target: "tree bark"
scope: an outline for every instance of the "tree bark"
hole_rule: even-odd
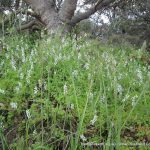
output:
[[[61,24],[61,20],[60,22],[59,16],[56,10],[55,9],[55,4],[53,0],[23,0],[27,3],[31,5],[33,9],[36,13],[38,15],[41,17],[41,21],[45,24],[48,30],[48,31],[53,33],[55,31],[56,33],[57,28],[58,30]]]
[[[60,10],[59,15],[62,21],[66,23],[69,23],[72,18],[74,15],[75,9],[76,11],[77,4],[77,0],[65,0],[63,4],[61,9]]]
[[[43,24],[40,24],[42,23],[37,20],[33,20],[20,26],[16,28],[16,31],[21,32],[23,30],[30,29],[31,31],[35,28],[32,28],[36,26],[36,30],[37,28],[38,30],[42,28]]]

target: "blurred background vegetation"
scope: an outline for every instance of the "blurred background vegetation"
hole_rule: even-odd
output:
[[[147,49],[149,49],[150,31],[150,5],[148,0],[143,1],[141,0],[123,0],[114,3],[114,4],[104,9],[99,11],[91,17],[89,19],[81,21],[77,26],[75,31],[79,35],[83,34],[83,32],[87,34],[93,38],[97,38],[103,41],[118,44],[126,42],[133,45],[138,46],[142,46],[145,40],[147,44]],[[16,32],[23,32],[36,35],[39,39],[41,32],[45,28],[41,22],[33,20],[38,16],[34,14],[29,5],[19,0],[0,0],[0,32],[1,38],[6,35]],[[93,5],[94,1],[88,2],[89,1],[84,1],[85,4]],[[79,6],[78,10],[84,9]],[[38,32],[38,35],[33,33]],[[60,1],[58,0],[57,3]]]

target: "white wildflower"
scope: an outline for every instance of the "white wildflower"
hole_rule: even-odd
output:
[[[23,73],[21,71],[20,76],[21,81],[24,77]]]
[[[47,85],[45,80],[43,84],[44,84],[44,89],[45,91],[47,89]]]
[[[86,33],[84,33],[84,37],[87,37],[89,35]],[[88,43],[87,42],[87,44],[88,44]]]
[[[79,51],[78,55],[78,59],[82,58],[81,57],[81,53]]]
[[[4,127],[3,123],[4,122],[0,121],[0,129],[3,129]]]
[[[27,74],[26,80],[29,85],[30,82],[31,74],[31,70],[29,70],[28,69]]]
[[[59,53],[58,58],[58,60],[62,60],[62,58],[63,58],[61,53]]]
[[[22,61],[23,63],[26,62],[25,54],[24,49],[25,48],[21,48],[22,56]]]
[[[35,54],[35,51],[33,49],[31,52],[31,56],[32,58]]]
[[[143,78],[142,71],[140,69],[137,69],[136,72],[136,74],[140,82],[144,81],[143,80]]]
[[[64,90],[64,95],[66,95],[68,91],[68,88],[66,84],[65,84],[63,88]]]
[[[16,86],[15,91],[18,92],[19,92],[22,87],[22,83],[18,82],[18,86]]]
[[[42,88],[42,80],[40,79],[39,78],[38,83],[40,88]]]
[[[12,56],[11,63],[12,67],[16,72],[16,63],[13,57]]]
[[[112,61],[112,65],[115,66],[117,65],[117,62],[114,58]]]
[[[61,38],[61,42],[64,43],[65,43],[65,38],[63,38],[65,37]]]
[[[10,104],[11,108],[16,109],[17,109],[18,105],[16,102],[11,102]]]
[[[87,62],[84,66],[84,67],[87,71],[89,68],[89,64]]]
[[[93,93],[90,92],[89,95],[89,99],[92,100],[93,100]]]
[[[20,89],[19,86],[16,86],[15,91],[18,93]]]
[[[117,84],[117,92],[120,94],[124,93],[123,92],[123,87],[119,84]]]
[[[57,56],[56,56],[54,61],[54,65],[57,65],[58,61],[59,61]]]
[[[122,101],[123,102],[127,101],[129,99],[129,95],[126,95]]]
[[[105,51],[102,55],[102,57],[105,61],[109,61],[109,54],[106,52]]]
[[[138,96],[137,95],[133,97],[132,98],[132,106],[135,107],[137,103],[137,100]]]
[[[104,95],[100,97],[100,102],[104,103],[106,99],[106,97]]]
[[[71,104],[70,107],[73,111],[74,108],[74,104]]]
[[[31,118],[31,114],[29,109],[27,110],[26,111],[26,115],[29,120]]]
[[[0,93],[3,94],[5,94],[5,91],[1,89],[0,88]]]
[[[38,91],[38,89],[36,85],[34,88],[34,95],[37,95]]]
[[[92,76],[89,72],[88,76],[88,80],[91,80]]]
[[[86,137],[82,134],[81,136],[80,134],[80,138],[83,142],[87,141]]]
[[[129,62],[128,61],[127,59],[124,64],[125,68],[127,66]]]
[[[37,133],[36,128],[33,132],[33,135],[36,135]]]
[[[119,80],[121,80],[123,77],[122,73],[121,75],[120,73],[117,78]]]
[[[95,114],[93,118],[90,122],[91,125],[94,125],[97,120],[98,116]]]
[[[136,106],[136,102],[135,99],[132,99],[132,105],[133,107]]]
[[[34,56],[30,55],[29,60],[31,68],[30,68],[32,71],[33,67],[33,61],[32,57]]]
[[[73,78],[74,77],[77,77],[78,75],[78,71],[76,70],[75,69],[72,73]]]

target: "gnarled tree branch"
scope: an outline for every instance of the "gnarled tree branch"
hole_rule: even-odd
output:
[[[35,20],[33,20],[31,21],[26,24],[22,25],[17,28],[16,27],[16,31],[19,31],[24,30],[30,28],[35,24]]]
[[[89,18],[89,17],[99,10],[100,10],[108,6],[116,0],[100,0],[96,3],[97,4],[87,10],[86,12],[77,14],[71,19],[70,24],[73,25],[74,25],[85,19]]]
[[[30,29],[35,25],[40,27],[41,26],[43,25],[38,21],[37,20],[33,20],[29,22],[20,26],[17,28],[16,27],[16,31],[18,31],[18,32],[26,29]]]

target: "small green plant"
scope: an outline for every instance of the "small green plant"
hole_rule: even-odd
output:
[[[91,149],[92,145],[102,143],[105,149],[112,149],[114,144],[116,144],[116,149],[124,149],[118,144],[123,143],[142,143],[149,136],[144,132],[137,130],[139,126],[149,131],[150,121],[150,113],[149,109],[150,103],[149,99],[150,95],[150,69],[148,64],[143,63],[141,57],[145,52],[129,47],[117,47],[102,45],[99,41],[93,40],[89,40],[82,38],[77,41],[72,38],[67,38],[61,39],[57,37],[35,42],[34,46],[26,35],[6,38],[4,41],[6,46],[6,52],[1,54],[0,65],[0,138],[1,139],[0,146],[3,149],[36,149],[42,149],[46,150],[55,149],[68,149],[72,150],[83,149]]]

